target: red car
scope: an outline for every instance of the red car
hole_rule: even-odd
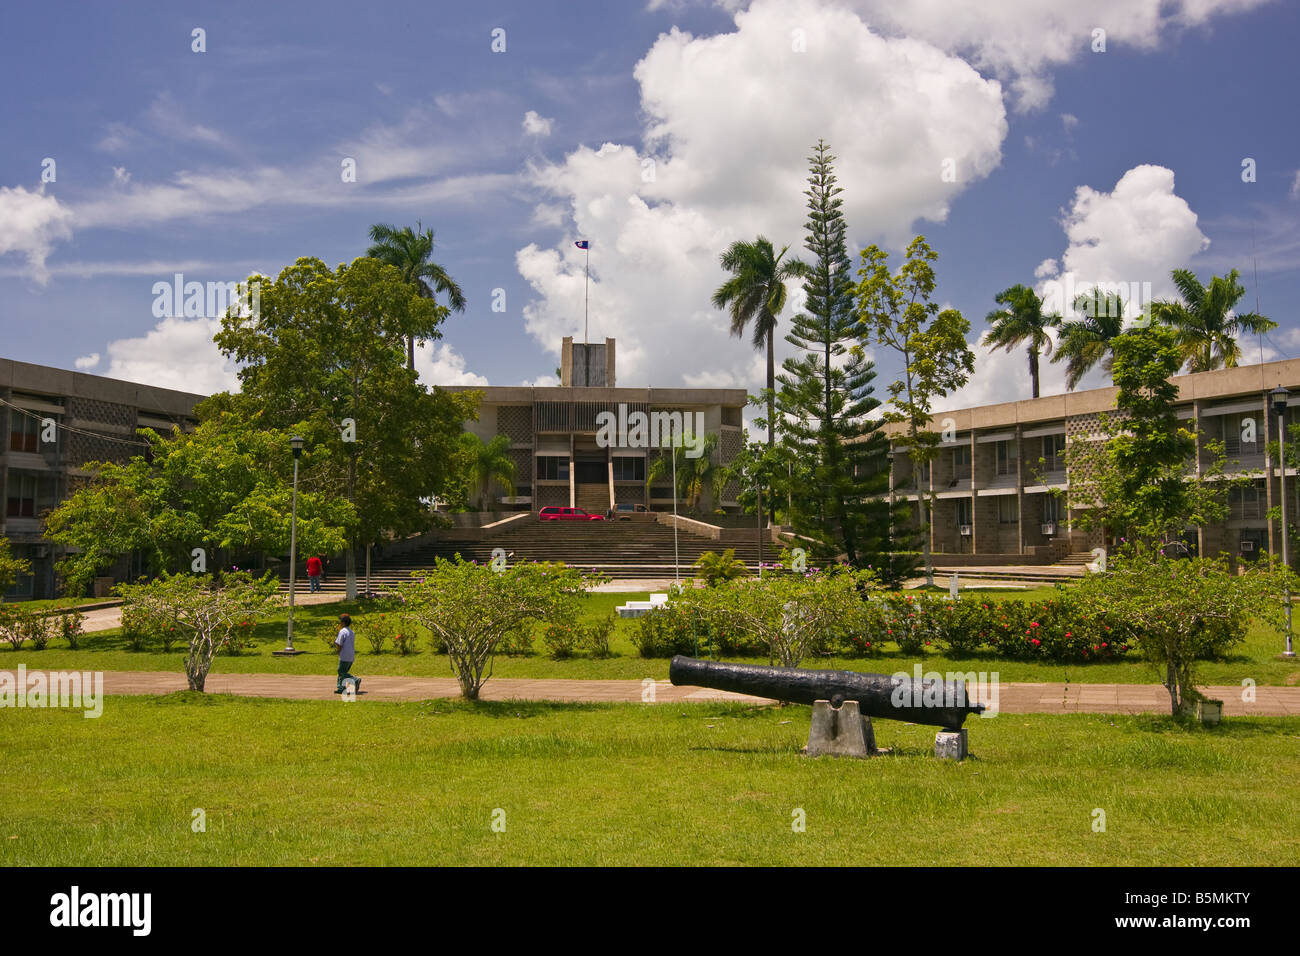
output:
[[[605,520],[604,516],[596,514],[591,514],[582,509],[565,507],[545,507],[538,513],[541,521],[601,521]]]

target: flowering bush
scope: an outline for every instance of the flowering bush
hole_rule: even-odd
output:
[[[707,626],[698,616],[682,604],[671,602],[653,609],[640,617],[631,639],[642,657],[668,657],[679,654],[690,655],[695,654],[697,643],[702,648],[709,646]]]
[[[227,652],[232,656],[236,656],[255,645],[252,639],[256,622],[248,618],[241,618],[231,627],[229,636],[226,643]]]
[[[593,658],[605,658],[612,655],[610,643],[616,624],[616,614],[610,613],[605,617],[583,626],[581,630],[581,644],[590,653]]]
[[[85,615],[77,609],[71,609],[59,615],[59,627],[61,635],[68,643],[69,647],[74,650],[78,649],[80,638],[83,634]]]

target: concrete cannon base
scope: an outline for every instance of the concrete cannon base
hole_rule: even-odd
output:
[[[826,755],[865,758],[877,753],[871,719],[861,715],[857,701],[845,701],[838,709],[827,700],[818,700],[814,702],[809,738],[805,753],[808,757]]]

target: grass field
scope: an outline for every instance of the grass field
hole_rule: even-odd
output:
[[[567,705],[276,701],[183,693],[161,697],[112,697],[96,721],[71,710],[10,710],[3,715],[5,772],[0,779],[0,865],[681,864],[1293,865],[1300,856],[1300,718],[1235,718],[1213,729],[1180,726],[1167,718],[1083,715],[1003,717],[969,722],[973,758],[960,764],[932,757],[934,729],[878,720],[877,741],[894,753],[867,761],[802,758],[810,708],[748,708],[736,705]],[[206,833],[191,830],[196,807],[206,813]],[[504,833],[491,829],[496,810],[504,811]],[[1105,832],[1093,832],[1097,809],[1105,812]],[[806,832],[793,831],[802,810]]]
[[[261,673],[334,674],[335,659],[324,638],[333,639],[338,614],[345,610],[354,614],[357,634],[357,674],[452,677],[446,656],[422,651],[402,658],[390,650],[373,656],[365,637],[365,613],[351,604],[299,606],[295,614],[295,645],[308,653],[289,659],[273,657],[271,652],[284,646],[286,616],[283,612],[259,624],[256,630],[257,646],[238,656],[218,655],[212,673]],[[900,670],[910,672],[917,661],[930,671],[997,671],[1003,682],[1159,683],[1160,678],[1150,666],[1136,659],[1124,662],[1068,665],[1010,661],[990,656],[957,660],[933,652],[922,657],[906,656],[895,650],[875,658],[818,658],[805,661],[804,666],[890,673]],[[536,654],[526,657],[497,656],[494,676],[517,678],[627,679],[667,679],[668,659],[641,659],[630,639],[637,621],[619,619],[611,646],[616,656],[602,660],[581,656],[561,661],[548,658],[540,638],[535,641]],[[17,652],[0,649],[0,668],[13,668],[22,662],[30,669],[130,670],[183,672],[183,656],[179,647],[168,654],[156,647],[137,652],[129,650],[118,631],[86,634],[79,651],[70,651],[57,637],[45,651],[34,651],[29,645]],[[1239,684],[1248,677],[1260,685],[1300,685],[1300,663],[1280,659],[1281,639],[1269,627],[1253,627],[1246,641],[1226,660],[1204,662],[1201,671],[1203,684]],[[587,616],[609,614],[615,606],[647,595],[592,593],[585,598]],[[980,592],[992,599],[1022,600],[1028,594],[1050,593],[1050,588],[1032,592]]]

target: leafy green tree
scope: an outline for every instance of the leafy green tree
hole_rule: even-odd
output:
[[[1060,314],[1043,312],[1043,300],[1029,287],[1018,284],[999,292],[995,299],[1004,309],[990,312],[985,319],[992,326],[984,342],[995,350],[1000,348],[1009,352],[1027,342],[1027,351],[1033,399],[1040,396],[1039,356],[1050,355],[1053,345],[1047,330],[1059,327],[1062,320]]]
[[[316,258],[300,258],[272,283],[262,283],[260,317],[227,314],[215,339],[224,354],[240,364],[240,394],[219,396],[220,403],[269,428],[295,428],[317,456],[304,478],[304,486],[344,497],[357,512],[346,551],[347,597],[356,595],[356,552],[359,547],[428,528],[431,518],[425,501],[456,494],[467,485],[464,456],[457,454],[463,422],[476,414],[477,393],[458,395],[422,386],[404,363],[400,343],[410,335],[432,338],[448,310],[417,293],[396,268],[366,257],[332,271]]]
[[[1145,659],[1156,667],[1170,696],[1172,716],[1186,715],[1203,696],[1196,687],[1196,674],[1200,660],[1221,656],[1244,639],[1258,604],[1259,585],[1232,575],[1223,559],[1171,559],[1149,550],[1136,549],[1111,561],[1105,574],[1090,575],[1076,586],[1075,597],[1089,618],[1101,615],[1115,623],[1115,639],[1136,647]]]
[[[370,235],[373,244],[365,255],[397,268],[405,281],[413,286],[422,298],[433,300],[437,293],[445,293],[451,310],[464,313],[467,304],[463,291],[447,273],[443,267],[432,261],[434,234],[432,229],[421,230],[418,221],[415,229],[380,223],[372,225]],[[412,328],[406,336],[407,368],[414,370],[414,348],[416,339],[435,339],[440,337],[436,322],[421,328]]]
[[[713,294],[712,303],[715,308],[728,310],[731,317],[731,333],[739,338],[752,323],[752,343],[755,350],[765,349],[767,365],[766,379],[768,415],[767,426],[769,446],[775,443],[775,370],[774,335],[778,316],[784,309],[787,298],[786,283],[796,278],[806,278],[810,273],[806,264],[796,259],[784,260],[789,246],[783,246],[779,254],[775,253],[772,242],[760,235],[754,242],[735,241],[720,257],[722,268],[733,275]]]
[[[517,632],[540,621],[577,619],[575,607],[583,594],[585,580],[579,571],[559,564],[521,563],[497,571],[488,565],[462,561],[458,556],[455,562],[438,559],[433,570],[415,572],[420,578],[398,588],[408,616],[433,633],[434,641],[446,647],[452,669],[466,699],[477,700],[483,683],[491,676],[493,659],[499,646]]]
[[[15,584],[20,574],[24,574],[30,572],[30,563],[24,559],[17,558],[12,555],[9,538],[0,537],[0,601],[2,601],[5,593]]]
[[[241,627],[271,611],[278,582],[271,573],[258,580],[246,572],[226,574],[216,580],[212,575],[166,574],[147,583],[117,585],[113,590],[124,599],[123,614],[138,614],[162,629],[175,624],[187,638],[186,673],[190,690],[202,692],[215,653],[228,645]]]
[[[1100,365],[1108,375],[1112,373],[1113,353],[1113,340],[1124,333],[1124,302],[1118,294],[1104,292],[1098,288],[1077,296],[1073,304],[1075,311],[1081,314],[1082,318],[1061,321],[1059,339],[1051,362],[1066,361],[1066,386],[1071,391],[1094,368]]]
[[[887,253],[874,245],[863,251],[856,296],[861,338],[897,353],[903,366],[902,376],[887,387],[893,407],[883,415],[885,421],[906,425],[916,493],[921,498],[920,467],[933,461],[939,453],[940,435],[929,428],[933,401],[966,384],[974,368],[974,355],[966,340],[971,324],[955,309],[942,310],[931,300],[937,281],[932,263],[939,258],[921,235],[908,245],[903,263],[895,274],[889,271]],[[922,548],[927,581],[933,585],[933,569],[929,539],[929,519],[934,497],[933,491],[922,502]]]
[[[1260,334],[1277,328],[1277,323],[1261,315],[1252,312],[1236,314],[1233,309],[1245,293],[1235,268],[1225,277],[1213,276],[1208,286],[1203,285],[1189,269],[1180,269],[1172,271],[1172,279],[1181,297],[1182,302],[1160,301],[1151,304],[1152,317],[1173,327],[1177,332],[1177,343],[1182,357],[1192,373],[1237,366],[1242,355],[1236,337],[1244,333]]]
[[[460,439],[463,452],[470,460],[472,491],[482,512],[488,510],[488,493],[492,483],[496,482],[504,486],[510,496],[515,494],[514,480],[516,476],[516,467],[509,455],[510,439],[505,435],[497,435],[487,444],[477,435],[471,432],[464,432]]]
[[[290,546],[292,456],[289,431],[265,428],[216,404],[199,405],[201,422],[192,433],[176,429],[166,438],[147,428],[138,432],[149,443],[149,452],[122,463],[87,463],[93,479],[66,498],[46,519],[46,535],[72,552],[58,565],[68,594],[82,594],[92,579],[127,553],[140,553],[151,572],[189,571],[194,548],[202,548],[213,568],[260,553],[287,554]],[[300,487],[297,521],[299,547],[305,553],[338,551],[346,542],[346,528],[356,522],[352,505],[326,488]],[[315,453],[309,449],[303,456],[309,471]]]
[[[791,486],[789,519],[797,533],[816,540],[818,558],[835,558],[844,553],[852,566],[889,567],[891,510],[888,500],[888,440],[872,414],[881,404],[872,395],[876,369],[859,344],[858,322],[854,312],[854,284],[845,240],[846,226],[830,148],[820,140],[810,158],[806,247],[815,259],[805,273],[806,311],[796,316],[786,340],[798,351],[784,362],[777,399],[778,422],[789,456],[807,465],[807,480]]]
[[[1214,524],[1227,518],[1227,488],[1247,478],[1228,479],[1223,475],[1224,456],[1221,442],[1209,442],[1210,460],[1198,480],[1189,480],[1188,468],[1196,453],[1195,434],[1180,424],[1175,406],[1179,388],[1170,381],[1183,362],[1175,331],[1156,323],[1147,328],[1133,329],[1114,339],[1113,379],[1118,391],[1116,400],[1117,414],[1100,416],[1103,441],[1073,441],[1067,454],[1070,477],[1069,502],[1082,529],[1104,528],[1112,538],[1151,544],[1168,541],[1189,526]]]

